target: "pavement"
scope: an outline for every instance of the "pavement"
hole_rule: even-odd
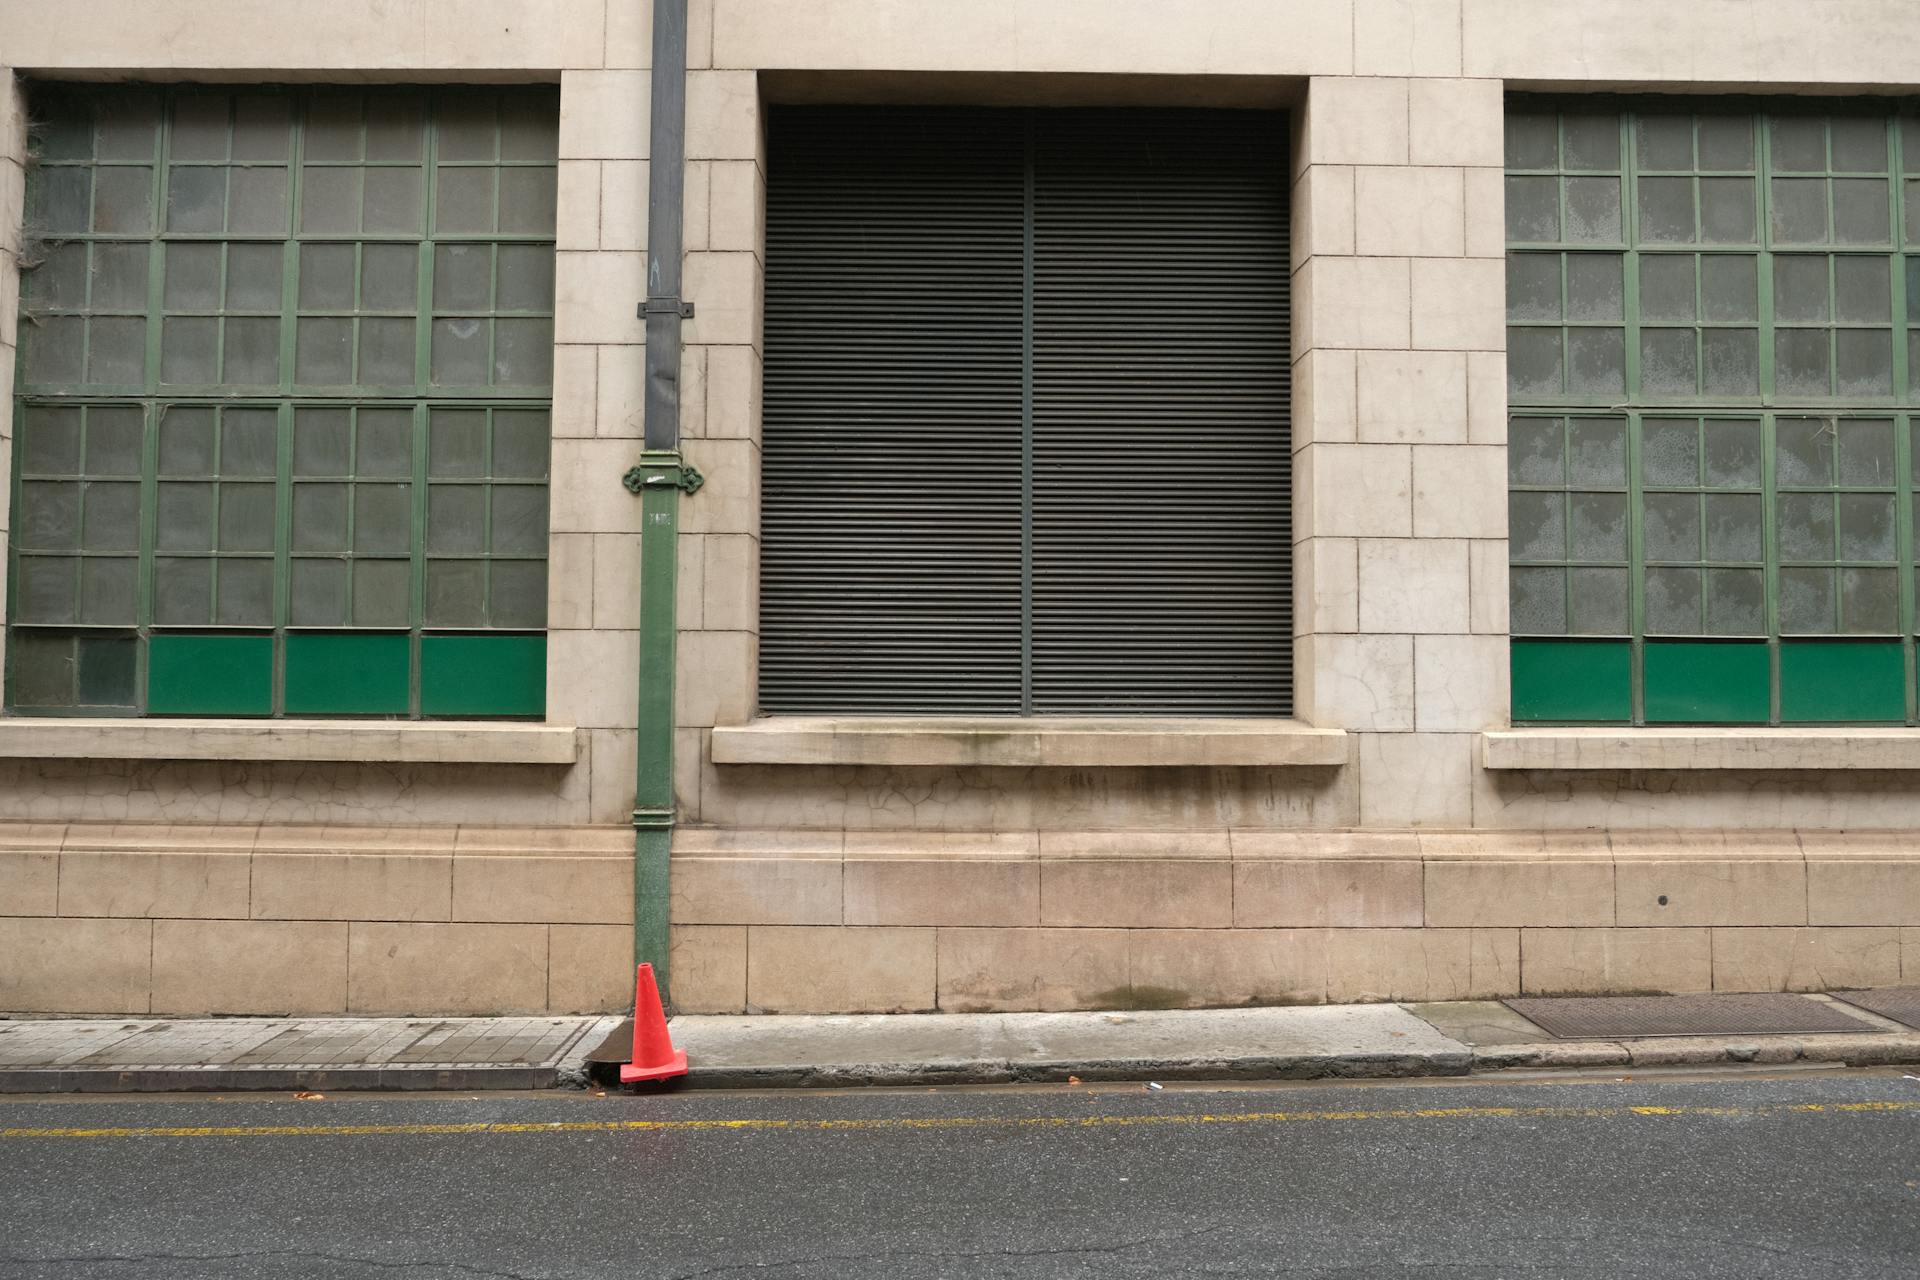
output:
[[[0,1274],[11,1280],[438,1280],[582,1278],[868,1280],[976,1276],[1039,1280],[1216,1275],[1338,1279],[1489,1276],[1890,1279],[1920,1275],[1920,1085],[1895,1071],[1802,1067],[1694,1073],[1191,1085],[1104,1084],[751,1092],[330,1095],[322,1100],[54,1096],[0,1101]]]
[[[1825,995],[1637,998],[1615,1002],[1659,1005],[1695,1016],[1756,1000],[1839,1015],[1857,1031],[1560,1038],[1500,1002],[1310,1006],[1212,1010],[934,1015],[678,1016],[669,1025],[675,1044],[689,1054],[692,1072],[672,1088],[770,1088],[1024,1083],[1117,1080],[1270,1080],[1449,1077],[1527,1070],[1818,1063],[1858,1066],[1920,1063],[1920,1029]],[[523,1090],[612,1083],[631,1043],[630,1019],[550,1018],[390,1019],[0,1020],[0,1093],[288,1090]]]

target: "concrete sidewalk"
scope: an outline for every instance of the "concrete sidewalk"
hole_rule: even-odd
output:
[[[676,1045],[688,1052],[692,1070],[678,1088],[768,1088],[1115,1080],[1231,1080],[1458,1076],[1514,1070],[1812,1062],[1854,1065],[1920,1064],[1920,1030],[1847,1003],[1852,1032],[1667,1036],[1563,1040],[1498,1001],[1177,1011],[825,1016],[681,1016],[670,1023]],[[0,1020],[0,1093],[285,1090],[429,1090],[538,1089],[612,1081],[631,1041],[630,1019],[548,1018]],[[1827,995],[1773,998],[1841,1008]]]

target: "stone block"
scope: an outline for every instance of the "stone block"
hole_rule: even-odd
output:
[[[1809,856],[1806,866],[1808,925],[1908,925],[1920,920],[1920,859],[1868,858],[1857,859],[1834,856]]]
[[[547,1010],[552,1014],[630,1013],[634,997],[633,931],[630,924],[614,925],[556,924],[550,926]]]
[[[627,821],[634,806],[636,779],[636,730],[595,729],[590,731],[592,776],[590,784],[589,817],[590,821],[610,823]],[[676,742],[676,769],[679,765],[679,750]]]
[[[1464,256],[1472,258],[1504,258],[1506,250],[1504,205],[1505,175],[1501,167],[1476,167],[1461,169],[1464,200]]]
[[[1225,928],[1233,922],[1231,862],[1182,859],[1150,860],[1041,860],[1041,923],[1052,926],[1146,928],[1150,927]]]
[[[1418,859],[1373,858],[1303,858],[1237,860],[1234,865],[1234,928],[1336,928],[1417,927],[1423,923],[1423,871]]]
[[[762,153],[757,75],[750,70],[691,71],[687,78],[686,109],[686,157],[695,160],[757,160]]]
[[[1467,542],[1453,539],[1404,539],[1366,538],[1359,543],[1359,621],[1362,632],[1416,634],[1467,633],[1469,619]]]
[[[1354,168],[1346,165],[1314,164],[1304,169],[1294,184],[1292,193],[1291,262],[1296,269],[1310,257],[1349,256],[1355,253],[1356,218]]]
[[[643,159],[648,156],[651,101],[650,74],[643,70],[570,70],[562,73],[559,131],[559,154],[562,159]]]
[[[562,251],[590,251],[602,247],[600,232],[601,206],[601,160],[563,160],[558,164],[556,182],[556,249]]]
[[[1377,733],[1361,735],[1359,742],[1359,811],[1362,826],[1465,826],[1472,820],[1473,753],[1477,740],[1473,735],[1424,733],[1404,734]]]
[[[938,1007],[945,1012],[997,1012],[1052,1011],[1121,1006],[1130,1000],[1127,930],[1019,928],[942,928],[937,931]]]
[[[760,428],[759,396],[761,365],[759,354],[750,346],[708,346],[706,350],[707,366],[706,390],[707,400],[704,430],[707,437],[758,441]]]
[[[1717,991],[1826,991],[1899,985],[1902,981],[1901,929],[1890,926],[1850,928],[1715,928],[1712,932],[1713,987]]]
[[[1505,262],[1495,258],[1428,258],[1411,260],[1411,346],[1421,350],[1505,351]]]
[[[1505,446],[1507,441],[1506,359],[1504,352],[1467,352],[1466,356],[1468,372],[1468,406],[1467,439],[1471,444]]]
[[[1473,633],[1507,635],[1509,626],[1508,543],[1503,540],[1477,540],[1469,542],[1469,626]]]
[[[1040,923],[1040,863],[1028,860],[908,860],[904,859],[862,860],[848,859],[843,868],[844,919],[848,925],[1032,926]]]
[[[349,924],[340,922],[240,920],[156,920],[152,942],[152,1013],[175,1015],[325,1016],[347,1012]]]
[[[635,534],[598,534],[592,536],[592,625],[603,630],[631,630],[638,627],[640,616],[639,600],[641,563],[640,536]],[[698,614],[689,620],[682,611],[677,617],[682,626],[691,621],[697,625]],[[680,539],[681,547],[691,543],[697,553],[698,539]]]
[[[1425,863],[1425,923],[1431,927],[1496,926],[1572,927],[1579,926],[1610,926],[1615,923],[1614,866],[1610,860],[1567,858],[1517,858],[1483,861],[1452,859]]]
[[[760,561],[758,538],[742,534],[718,534],[705,536],[702,624],[707,630],[758,632],[759,570]]]
[[[242,852],[196,853],[192,852],[68,851],[60,856],[60,914],[64,916],[98,916],[245,920],[249,913],[249,854]]]
[[[1186,1008],[1252,1005],[1324,1004],[1328,969],[1326,932],[1315,929],[1141,929],[1128,932],[1129,979],[1128,1008]]]
[[[1693,860],[1657,858],[1617,858],[1615,872],[1617,923],[1622,926],[1669,927],[1699,925],[1734,926],[1796,925],[1807,923],[1807,881],[1805,864],[1797,856],[1758,859],[1727,857]]]
[[[1037,836],[1037,855],[1049,859],[1089,859],[1106,861],[1134,859],[1161,860],[1223,860],[1232,857],[1229,833],[1224,830],[1169,830],[1165,831],[1040,831]]]
[[[674,857],[671,878],[671,918],[676,924],[837,925],[842,921],[842,865],[837,857],[688,857]]]
[[[255,919],[362,920],[448,920],[450,911],[452,858],[448,855],[357,853],[284,854],[262,852],[253,858],[251,911]]]
[[[1391,167],[1361,167],[1354,170],[1355,251],[1361,256],[1406,257],[1459,257],[1465,250],[1465,201],[1462,169],[1395,165]]]
[[[1357,353],[1357,420],[1359,441],[1372,443],[1459,444],[1467,440],[1467,372],[1465,355],[1452,352],[1362,351]]]
[[[1466,635],[1421,635],[1413,638],[1414,666],[1414,723],[1418,730],[1436,732],[1471,732],[1506,724],[1509,716],[1508,643],[1504,636]]]
[[[1507,452],[1503,446],[1459,445],[1417,446],[1412,453],[1414,537],[1504,539],[1507,535],[1507,506],[1505,495]]]
[[[740,1014],[746,1011],[747,983],[747,926],[674,926],[672,930],[672,1003],[678,1012]]]
[[[360,1015],[470,1015],[539,1014],[547,1011],[548,963],[548,927],[538,924],[430,923],[383,923],[356,921],[351,924],[348,943],[349,1013]]]
[[[1333,1003],[1359,1003],[1392,1000],[1444,1001],[1482,999],[1515,994],[1519,988],[1519,934],[1511,929],[1360,928],[1327,931],[1328,1000]]]
[[[618,441],[627,454],[632,452],[643,435],[644,395],[644,345],[605,345],[597,347],[597,386],[595,434],[608,442]],[[637,519],[623,522],[638,532]],[[631,499],[622,486],[619,493]],[[630,504],[637,509],[640,503],[635,501]]]
[[[1314,257],[1296,273],[1296,343],[1298,348],[1405,349],[1413,342],[1410,260],[1403,258],[1351,258]],[[1453,308],[1449,308],[1446,323],[1457,324]],[[1432,331],[1434,322],[1424,321],[1423,328]],[[1504,296],[1500,315],[1504,326]]]
[[[652,0],[632,0],[607,5],[604,23],[603,62],[609,68],[645,68],[650,65],[652,46]],[[689,30],[689,65],[693,62],[692,34]],[[688,22],[691,28],[691,9]]]
[[[0,917],[0,1011],[14,1013],[116,1014],[145,1013],[150,1009],[151,920]]]
[[[0,849],[0,914],[11,916],[52,916],[58,913],[58,849]]]
[[[631,857],[568,857],[549,854],[542,856],[458,857],[453,862],[452,918],[459,921],[630,925],[633,919],[633,866]]]
[[[552,720],[585,728],[634,728],[638,717],[638,631],[601,629],[551,632],[548,637],[547,715]]]
[[[1521,975],[1525,995],[1673,994],[1712,990],[1710,929],[1704,928],[1528,928],[1521,930]]]
[[[1356,631],[1358,624],[1358,545],[1351,539],[1315,537],[1300,541],[1295,547],[1294,618],[1296,633],[1324,634]],[[1296,670],[1306,665],[1297,661]]]
[[[748,632],[711,630],[686,634],[694,639],[680,646],[675,691],[677,725],[684,727],[703,727],[742,723],[752,715],[755,697],[756,636]]]
[[[1461,13],[1457,0],[1368,0],[1353,7],[1355,75],[1411,76],[1458,76],[1461,71]]]
[[[1412,533],[1411,484],[1411,455],[1408,446],[1356,444],[1350,445],[1315,445],[1299,454],[1296,471],[1306,499],[1298,508],[1310,521],[1300,533],[1315,537],[1406,538]]]
[[[1504,86],[1496,79],[1426,79],[1409,81],[1407,89],[1409,112],[1408,158],[1412,164],[1425,165],[1501,167],[1504,163]]]
[[[551,534],[548,543],[548,628],[555,631],[587,628],[593,626],[594,586],[593,538],[586,534]]]
[[[936,930],[929,928],[827,928],[755,926],[748,931],[748,1010],[769,1013],[847,1013],[926,1012],[936,1008]]]
[[[1296,360],[1294,370],[1295,401],[1292,422],[1292,447],[1296,452],[1307,444],[1353,442],[1357,437],[1358,424],[1357,353],[1333,348],[1306,349]]]
[[[1365,77],[1314,76],[1310,82],[1308,96],[1307,160],[1309,164],[1406,165],[1409,157],[1408,83],[1405,79]]]
[[[555,347],[554,396],[551,424],[552,435],[556,438],[591,438],[595,432],[597,389],[597,349],[591,346],[563,345]],[[562,501],[569,495],[553,495]]]
[[[764,183],[759,165],[754,161],[712,161],[709,175],[708,248],[719,251],[748,251],[764,258]]]
[[[681,507],[680,530],[683,534],[743,533],[758,536],[761,468],[758,446],[748,439],[706,439],[683,441],[684,457],[701,471],[706,481],[696,501],[689,501]]]
[[[647,160],[609,159],[601,162],[598,209],[599,247],[604,250],[627,251],[642,251],[646,248],[649,211],[649,169]]]
[[[743,252],[690,252],[685,261],[685,293],[697,305],[696,315],[684,325],[685,340],[690,344],[758,345],[761,338],[761,295],[762,273],[757,255]]]
[[[1314,725],[1351,730],[1411,730],[1414,726],[1414,693],[1413,638],[1408,636],[1344,634],[1320,634],[1301,637],[1297,648],[1303,660],[1299,668],[1310,675],[1311,698],[1301,699],[1302,709]]]
[[[598,250],[578,252],[558,252],[555,256],[555,341],[564,344],[644,344],[644,323],[637,317],[636,304],[646,293],[645,253],[637,250]],[[616,483],[615,489],[631,499]]]

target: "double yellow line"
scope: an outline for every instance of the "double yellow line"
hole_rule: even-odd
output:
[[[1069,1116],[816,1119],[609,1120],[307,1125],[46,1127],[0,1127],[0,1139],[61,1139],[466,1136],[586,1133],[912,1131],[982,1129],[1075,1129],[1191,1125],[1244,1125],[1381,1121],[1651,1117],[1751,1117],[1802,1114],[1834,1115],[1920,1111],[1920,1101],[1778,1104],[1751,1106],[1476,1107],[1404,1109],[1245,1112],[1225,1114],[1169,1114]]]

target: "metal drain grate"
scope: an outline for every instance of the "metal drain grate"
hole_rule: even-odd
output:
[[[1560,1039],[1614,1039],[1651,1037],[1878,1031],[1882,1030],[1831,1005],[1793,994],[1761,993],[1579,998],[1515,998],[1502,1002]],[[1920,990],[1914,991],[1914,1011],[1920,1014]]]
[[[1838,992],[1830,993],[1837,999],[1920,1030],[1920,987],[1900,987],[1882,989]]]

